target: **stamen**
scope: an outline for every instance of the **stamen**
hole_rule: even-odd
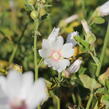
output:
[[[62,56],[61,55],[60,51],[53,51],[55,50],[52,51],[50,56],[51,56],[53,60],[58,61],[60,60]]]

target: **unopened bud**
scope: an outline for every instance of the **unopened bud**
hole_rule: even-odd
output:
[[[75,61],[74,62],[69,68],[68,68],[63,72],[63,76],[67,78],[68,78],[73,74],[77,72],[79,71],[77,70],[79,70],[82,63],[82,60],[78,59]]]
[[[39,13],[41,18],[43,16],[47,13],[46,12],[44,8],[41,8]]]
[[[67,70],[68,72],[73,73],[77,72],[79,70],[82,63],[82,60],[78,59],[75,61],[74,62]]]
[[[96,40],[96,39],[95,35],[91,32],[90,32],[85,35],[87,35],[86,38],[87,36],[86,40],[91,44],[95,42]]]
[[[81,21],[83,27],[86,34],[85,37],[87,42],[89,42],[91,44],[95,42],[96,38],[95,36],[91,31],[86,21],[84,20]]]
[[[38,15],[37,11],[33,10],[30,14],[31,17],[34,21],[38,16]]]
[[[73,44],[73,48],[77,43],[77,42],[74,38],[75,36],[79,36],[79,34],[76,30],[76,32],[71,32],[73,33],[68,34],[67,39],[67,43],[72,43]]]

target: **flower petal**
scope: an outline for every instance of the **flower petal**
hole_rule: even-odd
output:
[[[105,16],[109,15],[109,1],[108,1],[102,5],[98,7],[98,10],[101,16]]]
[[[22,75],[22,84],[21,88],[20,97],[22,99],[27,99],[25,98],[29,95],[27,94],[30,93],[31,88],[33,85],[33,72],[29,71],[31,72],[27,72]]]
[[[10,105],[0,105],[0,109],[12,109],[8,106]]]
[[[48,65],[48,67],[53,67],[54,70],[58,70],[60,66],[59,67],[59,62],[57,62],[50,58],[46,58],[44,61],[44,63]]]
[[[54,28],[48,38],[49,41],[51,42],[55,41],[57,37],[59,32],[59,28]]]
[[[28,104],[30,108],[35,108],[36,107],[42,102],[46,100],[47,100],[48,96],[47,89],[45,83],[43,79],[38,79],[35,83],[32,89],[31,90],[31,91],[28,96],[27,100],[27,104]]]
[[[8,89],[7,94],[10,98],[16,97],[18,95],[19,96],[21,85],[21,78],[22,80],[21,76],[23,76],[18,72],[14,70],[12,71],[10,71],[7,77],[7,91]],[[17,94],[17,95],[16,96],[16,94]]]
[[[59,65],[58,73],[59,72],[61,72],[65,70],[67,66],[71,65],[70,64],[69,60],[65,59],[63,59],[58,63]]]
[[[48,49],[41,49],[40,48],[39,53],[42,58],[46,58],[50,56],[50,50]]]
[[[49,48],[50,46],[49,41],[47,39],[43,39],[42,44],[42,48]]]
[[[62,49],[64,41],[63,37],[61,36],[57,37],[57,39],[53,44],[52,42],[53,46],[52,48],[56,50],[58,50]]]
[[[73,55],[74,51],[72,48],[72,44],[71,43],[68,43],[64,44],[64,45],[61,52],[62,52],[62,56],[66,58],[69,58]]]
[[[67,43],[72,43],[73,48],[77,43],[77,42],[74,38],[75,36],[79,36],[78,32],[76,31],[77,32],[73,32],[69,34],[68,33],[67,39]]]
[[[5,94],[5,93],[2,89],[0,85],[0,107],[2,105],[2,106],[7,104],[8,102],[8,98]],[[0,108],[0,109],[1,109],[2,108]]]
[[[0,86],[1,88],[4,92],[5,94],[7,91],[7,81],[5,77],[1,76],[0,77]]]

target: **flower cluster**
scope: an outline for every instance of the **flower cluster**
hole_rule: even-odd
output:
[[[7,76],[7,78],[2,76],[0,76],[0,109],[35,109],[38,105],[46,100],[47,100],[48,96],[47,89],[45,84],[44,79],[41,79],[43,78],[36,80],[38,81],[33,82],[33,73],[31,72],[27,72],[23,74],[19,73],[15,71],[11,71]]]
[[[61,72],[65,70],[68,65],[69,67],[70,63],[69,58],[73,56],[74,56],[74,52],[75,52],[74,48],[77,43],[74,39],[74,36],[79,34],[76,32],[77,33],[73,33],[69,35],[68,36],[67,41],[64,45],[64,41],[63,37],[58,35],[59,33],[59,28],[54,28],[50,35],[49,35],[48,39],[43,39],[42,45],[42,49],[39,50],[39,53],[42,58],[44,58],[44,63],[48,65],[48,67],[52,67],[53,69],[59,71],[57,72]]]

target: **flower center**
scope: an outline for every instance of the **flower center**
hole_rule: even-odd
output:
[[[54,59],[52,60],[59,61],[62,56],[61,55],[60,51],[52,51],[51,53],[51,57]]]
[[[11,105],[11,109],[28,109],[26,104],[24,100],[20,101],[15,101],[15,103],[11,103],[10,107]]]

